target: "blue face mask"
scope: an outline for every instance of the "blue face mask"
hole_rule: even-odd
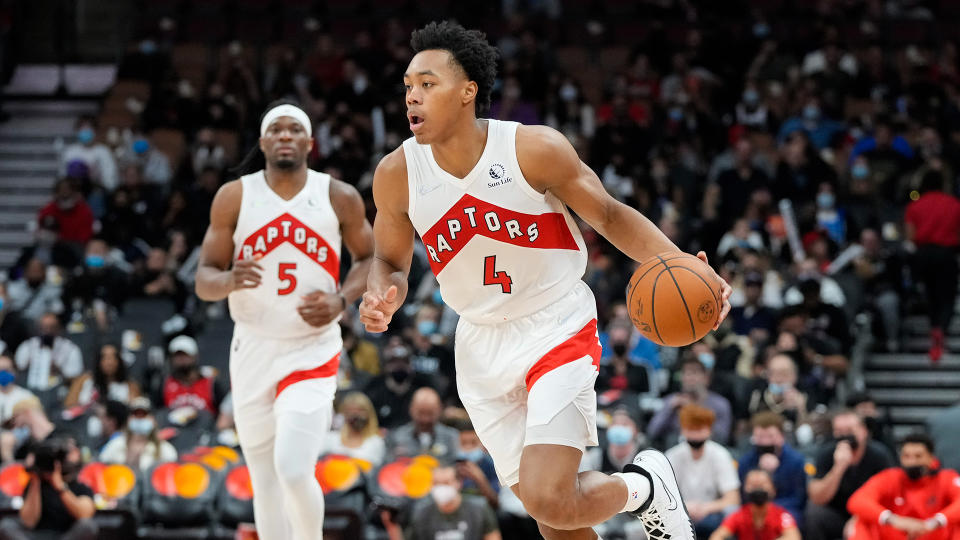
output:
[[[437,322],[430,320],[426,320],[418,323],[417,328],[420,334],[426,336],[431,336],[436,332],[437,328]]]
[[[699,361],[708,371],[712,370],[715,364],[715,354],[708,352],[699,353],[697,357]]]
[[[483,459],[484,453],[482,448],[476,448],[470,451],[459,451],[456,458],[469,461],[476,463]]]
[[[105,264],[105,260],[102,256],[96,255],[87,255],[85,259],[85,263],[87,267],[94,268],[102,268]]]
[[[826,192],[817,194],[817,206],[822,209],[830,209],[834,207],[835,201],[835,196],[831,193]]]
[[[770,35],[770,26],[762,22],[758,22],[754,24],[752,29],[753,33],[756,38],[764,38]]]
[[[857,163],[852,167],[851,172],[852,177],[856,179],[862,179],[866,178],[869,174],[869,169],[866,164],[861,163]]]
[[[684,116],[684,112],[682,108],[676,107],[670,109],[668,113],[670,119],[676,122],[683,120]]]
[[[149,150],[150,146],[148,141],[144,139],[137,139],[133,144],[133,150],[136,154],[141,155],[145,153]]]
[[[814,121],[818,120],[820,116],[820,112],[819,108],[815,105],[808,105],[803,108],[802,113],[805,120],[810,121]]]
[[[633,440],[633,435],[631,431],[627,426],[621,425],[613,425],[607,429],[606,435],[609,443],[616,445],[624,445],[629,443]]]
[[[23,444],[30,438],[31,432],[29,427],[25,426],[18,426],[11,430],[15,438],[17,448]]]
[[[15,375],[11,371],[7,370],[0,370],[0,387],[6,387],[10,384],[15,380]]]
[[[768,383],[768,389],[772,394],[777,395],[782,395],[785,390],[785,386],[775,383]]]
[[[81,143],[86,144],[93,141],[95,136],[94,130],[91,128],[81,128],[77,133],[77,138]]]
[[[750,105],[756,105],[759,101],[759,95],[756,91],[751,89],[744,92],[743,95],[743,100],[745,104]]]

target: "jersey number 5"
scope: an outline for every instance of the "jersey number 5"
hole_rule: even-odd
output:
[[[504,271],[495,271],[496,259],[496,255],[486,256],[484,262],[484,285],[501,285],[503,293],[510,294],[512,289],[512,278]]]
[[[296,277],[292,272],[296,269],[297,263],[279,263],[278,272],[278,277],[281,282],[287,282],[284,286],[277,291],[278,295],[287,295],[292,293],[296,289],[297,283]]]

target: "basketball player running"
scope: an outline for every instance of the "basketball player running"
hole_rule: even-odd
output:
[[[622,473],[577,472],[585,446],[597,445],[595,381],[600,352],[597,335],[595,298],[581,279],[586,265],[586,248],[567,206],[630,257],[638,261],[678,248],[638,212],[614,200],[562,135],[551,128],[476,118],[488,106],[495,75],[496,53],[482,34],[445,21],[413,32],[411,44],[416,53],[404,74],[408,119],[414,136],[380,162],[374,176],[374,196],[378,211],[374,226],[376,253],[359,313],[369,332],[384,332],[405,296],[416,230],[421,237],[445,301],[461,315],[455,344],[458,391],[480,438],[493,457],[500,481],[518,495],[546,539],[594,539],[592,527],[625,510],[640,518],[650,539],[695,539],[672,469],[664,456],[655,450],[643,450]],[[721,321],[729,309],[730,287],[723,281]]]
[[[266,540],[314,540],[322,537],[324,500],[313,473],[331,417],[342,341],[338,322],[341,311],[363,293],[373,251],[372,229],[366,219],[362,198],[352,186],[307,168],[307,156],[312,147],[311,124],[305,112],[290,103],[268,109],[262,120],[259,148],[265,158],[265,168],[224,185],[215,196],[196,278],[197,296],[209,302],[227,297],[235,326],[230,355],[230,373],[238,437],[251,477],[254,493],[254,513],[259,538]],[[354,263],[339,289],[341,242],[348,248]],[[247,161],[255,161],[260,152],[255,148]]]

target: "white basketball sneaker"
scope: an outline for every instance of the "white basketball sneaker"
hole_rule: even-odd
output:
[[[648,540],[697,540],[694,528],[681,497],[674,470],[665,455],[657,450],[647,449],[638,453],[633,462],[625,466],[623,472],[633,472],[641,474],[651,481],[651,494],[648,500],[637,510],[631,513],[643,523]]]

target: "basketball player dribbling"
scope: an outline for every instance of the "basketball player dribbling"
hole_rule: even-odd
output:
[[[269,108],[262,119],[259,149],[265,159],[265,167],[224,185],[215,196],[196,277],[196,292],[201,299],[212,301],[227,298],[235,325],[229,363],[236,427],[253,486],[256,529],[261,540],[314,540],[322,537],[324,499],[313,472],[332,418],[332,407],[342,341],[338,320],[343,309],[363,293],[373,251],[372,230],[365,217],[364,203],[354,187],[307,168],[307,157],[313,145],[311,123],[305,112],[290,103]],[[341,242],[348,248],[353,262],[340,288]],[[245,163],[257,162],[260,155],[255,147]]]
[[[551,128],[476,118],[488,106],[495,75],[496,52],[481,33],[447,22],[430,24],[412,34],[413,57],[404,75],[406,107],[413,136],[381,161],[374,175],[374,196],[378,211],[374,226],[376,252],[359,312],[368,332],[384,332],[406,295],[415,231],[420,235],[445,302],[460,314],[455,343],[457,389],[480,438],[492,456],[500,481],[516,493],[547,539],[597,539],[592,527],[622,511],[638,516],[650,539],[695,539],[670,463],[659,451],[643,450],[621,473],[577,472],[585,447],[597,445],[595,382],[600,354],[594,296],[582,281],[587,255],[584,242],[566,206],[637,262],[677,247],[639,212],[614,200],[561,134]],[[730,287],[723,281],[721,321],[729,310]]]

